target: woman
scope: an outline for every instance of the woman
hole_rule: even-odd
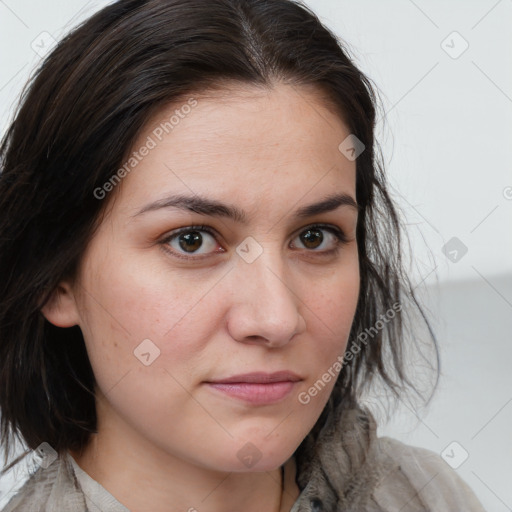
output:
[[[289,0],[123,0],[109,5],[65,38],[41,65],[1,146],[0,210],[1,214],[0,399],[3,437],[11,441],[18,432],[29,448],[43,453],[43,464],[3,510],[86,511],[350,511],[484,510],[469,488],[437,454],[377,436],[374,416],[360,404],[361,394],[378,375],[396,396],[415,386],[406,378],[403,359],[405,306],[421,312],[400,262],[400,224],[378,162],[374,135],[376,97],[368,79],[354,66],[335,37],[304,7]]]

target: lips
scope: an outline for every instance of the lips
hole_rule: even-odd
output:
[[[212,381],[206,383],[210,389],[222,395],[237,399],[253,405],[267,405],[282,401],[285,397],[289,395],[298,382],[304,380],[293,372],[287,371],[279,371],[274,373],[258,372],[254,372],[241,375],[237,375]]]
[[[273,373],[261,372],[253,372],[210,381],[207,382],[212,383],[227,384],[230,383],[256,383],[265,384],[279,382],[296,382],[303,379],[291,371],[284,371],[278,371]]]

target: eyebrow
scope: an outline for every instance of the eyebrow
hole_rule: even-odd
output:
[[[199,195],[187,196],[189,195],[173,195],[146,205],[131,217],[136,217],[147,212],[168,208],[176,208],[193,212],[203,215],[214,216],[228,218],[240,223],[246,224],[248,220],[246,212],[234,205],[227,204],[216,200],[203,197]],[[295,217],[304,218],[333,211],[342,206],[347,206],[359,211],[360,207],[351,195],[343,193],[329,195],[320,201],[312,204],[300,207],[295,213]]]

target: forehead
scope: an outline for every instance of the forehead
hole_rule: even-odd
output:
[[[159,110],[144,127],[125,159],[125,167],[129,169],[121,183],[121,201],[134,207],[171,191],[204,194],[214,192],[232,200],[239,199],[251,204],[255,201],[283,199],[297,201],[310,191],[319,195],[338,191],[355,193],[355,162],[346,158],[339,149],[339,144],[350,135],[347,127],[315,90],[280,84],[270,89],[240,87],[189,95]]]

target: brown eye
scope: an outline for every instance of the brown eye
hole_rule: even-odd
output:
[[[179,246],[186,252],[193,252],[199,249],[203,242],[202,235],[197,231],[191,231],[186,233],[180,234],[178,238],[179,242]]]
[[[315,228],[313,229],[309,229],[303,232],[300,236],[300,238],[305,247],[309,249],[314,249],[318,248],[321,244],[324,238],[322,233],[320,229]]]
[[[204,228],[194,227],[193,226],[181,229],[167,236],[162,242],[167,245],[172,253],[177,256],[185,257],[186,254],[202,256],[216,252],[215,249],[219,246],[213,234],[208,230]]]
[[[338,250],[339,246],[347,242],[344,232],[336,226],[331,226],[315,225],[309,227],[301,232],[296,238],[300,243],[292,243],[293,247],[299,249],[303,248],[308,249],[312,252],[317,252],[320,254],[327,254]]]

